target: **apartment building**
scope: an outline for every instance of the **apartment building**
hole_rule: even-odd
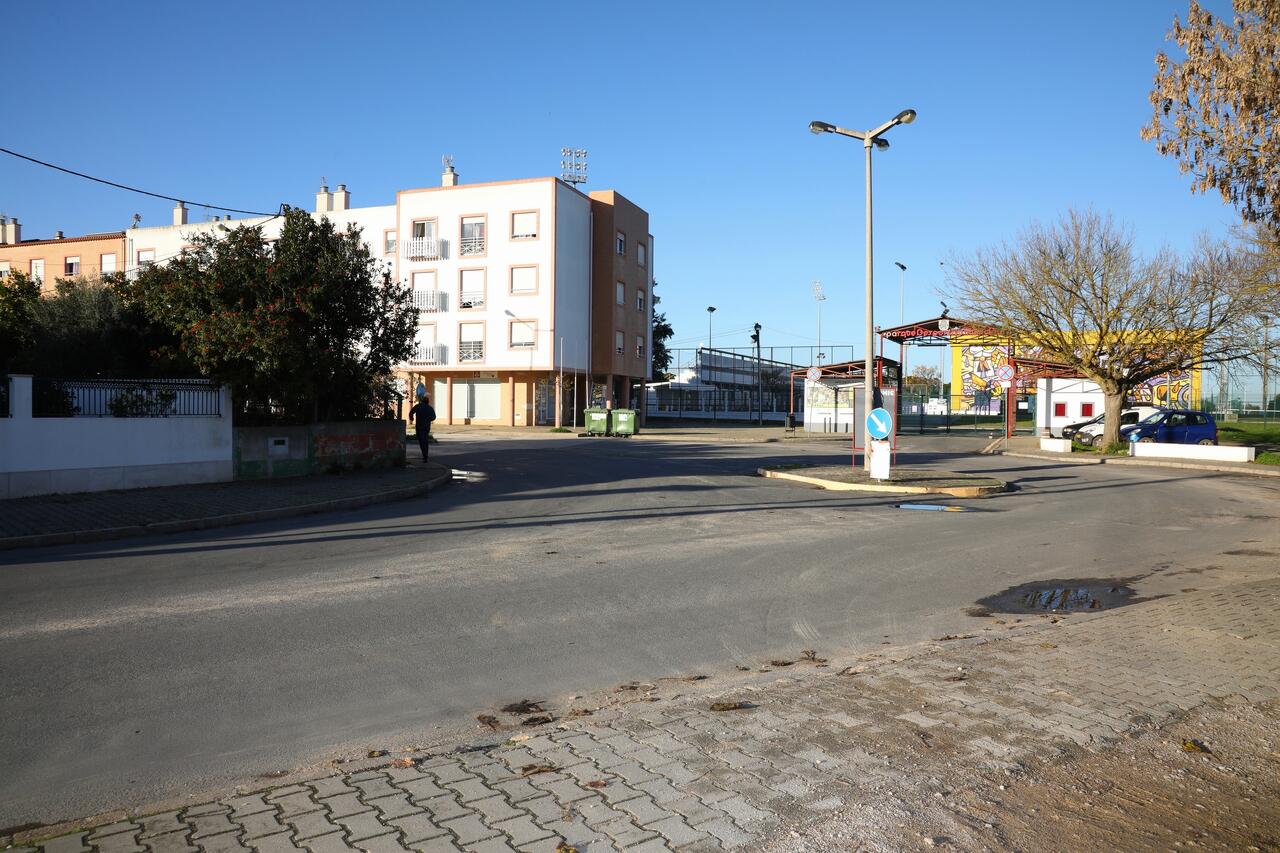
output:
[[[631,388],[648,377],[651,328],[648,215],[613,191],[587,196],[565,182],[550,177],[462,185],[451,165],[443,174],[440,186],[398,192],[395,233],[386,235],[386,243],[396,243],[396,276],[411,283],[420,314],[414,356],[405,368],[406,392],[425,385],[441,422],[451,424],[560,425],[589,402],[624,405],[631,400]],[[613,237],[623,227],[644,243],[644,268],[635,265],[633,255],[614,259]],[[621,286],[625,304],[615,304]]]
[[[125,259],[124,231],[66,237],[60,231],[51,239],[22,240],[21,223],[15,218],[0,217],[0,279],[12,271],[19,271],[40,282],[42,292],[52,292],[57,278],[93,277],[122,270]]]

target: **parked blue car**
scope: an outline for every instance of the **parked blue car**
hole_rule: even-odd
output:
[[[1134,425],[1121,427],[1121,439],[1128,441],[1212,445],[1218,444],[1217,424],[1213,417],[1205,413],[1189,410],[1174,409],[1157,412]]]

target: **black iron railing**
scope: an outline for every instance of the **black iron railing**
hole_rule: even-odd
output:
[[[32,417],[221,417],[221,396],[217,385],[206,380],[116,380],[35,378],[32,382]]]

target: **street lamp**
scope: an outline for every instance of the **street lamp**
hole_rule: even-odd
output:
[[[707,372],[707,383],[711,384],[710,352],[712,340],[712,316],[716,310],[716,306],[707,306],[708,315],[708,338],[706,350]]]
[[[889,147],[888,141],[882,138],[883,134],[897,125],[913,123],[917,115],[915,110],[909,109],[900,112],[891,119],[873,130],[865,131],[850,130],[820,121],[811,122],[808,129],[815,134],[832,133],[862,140],[865,152],[866,196],[866,343],[864,367],[864,418],[874,406],[873,372],[872,365],[874,359],[873,290],[873,268],[872,237],[873,229],[872,206],[872,164],[871,155],[873,147],[883,150]],[[864,469],[870,470],[870,455],[864,448]],[[869,446],[864,435],[864,447]]]
[[[821,365],[823,354],[821,348],[821,308],[822,302],[826,300],[821,281],[815,280],[812,284],[814,297],[817,304],[817,357],[814,361],[814,365]]]
[[[903,263],[896,261],[894,263],[900,270],[900,315],[899,324],[901,325],[905,322],[904,317],[904,298],[905,272],[907,268]]]

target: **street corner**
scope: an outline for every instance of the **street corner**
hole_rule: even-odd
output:
[[[1010,491],[1008,482],[993,477],[923,468],[895,467],[886,479],[873,478],[864,469],[846,466],[776,465],[760,467],[757,471],[759,476],[802,483],[834,491],[859,491],[898,494],[937,494],[963,498],[975,498]]]

